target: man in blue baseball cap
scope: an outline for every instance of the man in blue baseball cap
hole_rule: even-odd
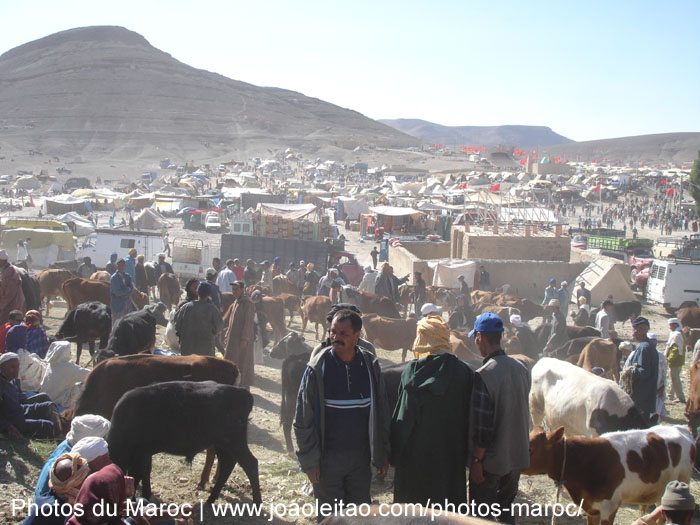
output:
[[[494,514],[489,518],[508,523],[514,523],[514,516],[510,514],[511,504],[517,495],[520,473],[529,466],[529,424],[530,420],[528,400],[531,383],[530,374],[524,365],[508,356],[501,348],[501,339],[504,329],[503,322],[499,316],[493,313],[484,313],[477,318],[469,337],[474,337],[476,346],[484,359],[483,364],[476,372],[472,400],[472,419],[474,426],[469,481],[469,499],[478,505],[485,502]],[[493,509],[499,509],[500,514]]]
[[[648,320],[643,317],[638,317],[632,320],[633,336],[638,343],[629,359],[629,373],[631,374],[632,390],[631,396],[636,406],[649,420],[656,411],[656,403],[658,384],[658,374],[659,362],[658,353],[647,337],[650,326]]]

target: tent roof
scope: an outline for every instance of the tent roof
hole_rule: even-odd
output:
[[[382,206],[375,206],[369,208],[370,211],[378,215],[393,216],[397,217],[400,216],[407,216],[411,215],[422,214],[423,212],[412,208],[404,207]]]

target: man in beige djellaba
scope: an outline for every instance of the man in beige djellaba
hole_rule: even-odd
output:
[[[254,324],[255,306],[245,294],[245,284],[241,281],[236,281],[230,286],[235,300],[227,312],[228,322],[225,337],[225,359],[237,364],[240,374],[240,386],[247,389],[253,384],[254,378]]]

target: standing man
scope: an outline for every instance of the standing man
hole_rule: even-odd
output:
[[[217,274],[221,271],[222,267],[221,265],[221,261],[219,257],[214,257],[212,260],[212,267],[216,270]]]
[[[243,281],[244,279],[244,268],[241,266],[240,261],[237,257],[233,261],[233,265],[231,268],[235,276],[235,280],[239,281]]]
[[[78,268],[77,272],[78,276],[84,279],[89,279],[97,270],[96,266],[91,263],[91,257],[84,257],[83,262]]]
[[[210,297],[213,304],[221,311],[222,307],[222,299],[221,292],[219,288],[215,283],[217,275],[216,269],[212,268],[208,268],[205,273],[205,278],[207,282],[211,285],[211,292]]]
[[[117,260],[117,270],[112,276],[110,280],[110,295],[112,319],[112,327],[116,324],[117,320],[133,310],[133,305],[130,297],[134,290],[133,282],[130,276],[125,272],[126,268],[126,263],[124,259]]]
[[[471,303],[471,291],[468,284],[466,283],[464,275],[459,275],[458,280],[460,288],[460,295],[464,295],[467,300]]]
[[[148,282],[146,270],[144,263],[145,259],[144,255],[137,255],[137,263],[135,269],[135,276],[134,283],[137,289],[148,296],[149,291],[148,286]]]
[[[25,311],[25,298],[22,290],[20,274],[16,269],[9,261],[8,253],[4,250],[0,250],[0,325],[7,322],[11,311],[16,310]]]
[[[580,287],[576,289],[576,300],[580,305],[580,297],[586,297],[586,304],[591,305],[591,294],[590,290],[586,289],[586,285],[585,281],[581,281],[578,283]]]
[[[490,279],[490,275],[483,265],[480,266],[479,281],[479,289],[485,291],[489,291],[491,286]]]
[[[552,323],[550,335],[544,349],[545,351],[557,349],[566,342],[568,338],[566,327],[566,319],[560,307],[560,303],[558,299],[551,299],[548,304],[548,308],[552,313]]]
[[[229,322],[225,337],[225,359],[236,363],[240,372],[240,386],[249,389],[254,380],[254,351],[253,347],[254,337],[254,325],[255,307],[248,297],[244,294],[245,284],[240,281],[235,281],[231,288],[235,300],[227,312]]]
[[[116,252],[112,252],[109,260],[105,267],[105,271],[106,271],[111,275],[113,275],[117,270],[116,261],[117,263],[117,258],[118,256]]]
[[[167,229],[164,229],[163,234],[162,240],[163,242],[163,252],[167,253],[167,256],[170,257],[171,255],[171,251],[169,241],[169,233]]]
[[[658,378],[658,353],[647,337],[649,329],[649,321],[643,317],[638,317],[632,321],[634,339],[639,342],[629,359],[629,368],[623,372],[623,378],[625,373],[630,376],[632,390],[630,394],[637,408],[649,419],[656,410],[656,405]]]
[[[124,259],[126,265],[125,268],[125,272],[129,275],[132,280],[135,280],[135,267],[136,263],[137,251],[134,247],[128,250],[128,255]]]
[[[601,309],[596,316],[595,324],[595,328],[600,331],[602,338],[606,339],[610,339],[610,322],[609,313],[612,309],[613,305],[612,301],[606,299],[601,305]]]
[[[568,310],[571,297],[570,291],[568,289],[568,281],[562,281],[560,287],[557,291],[557,297],[560,302],[562,312],[565,318],[568,317]]]
[[[236,276],[232,269],[234,265],[234,261],[231,259],[226,260],[226,267],[220,271],[216,280],[216,283],[220,290],[226,292],[230,291],[233,283],[237,281]]]
[[[549,286],[545,287],[544,296],[543,300],[541,304],[547,306],[552,299],[558,299],[556,284],[556,279],[551,278],[549,282]]]
[[[375,246],[370,253],[372,259],[373,265],[373,269],[376,270],[377,266],[379,251],[378,251],[376,246]]]
[[[529,466],[529,428],[530,420],[528,398],[531,384],[530,373],[521,363],[506,355],[499,345],[504,330],[502,321],[495,313],[484,313],[478,317],[468,337],[475,337],[475,343],[484,360],[482,366],[476,371],[472,398],[473,450],[469,478],[469,496],[472,503],[489,505],[498,504],[503,512],[497,521],[515,524],[515,519],[510,513],[511,505],[517,495],[520,472]]]
[[[158,282],[161,275],[167,273],[174,274],[174,271],[172,267],[169,263],[165,261],[165,253],[158,253],[158,261],[155,267],[155,271],[154,271],[156,283]]]
[[[255,267],[255,263],[252,259],[248,259],[246,263],[246,267],[244,271],[244,281],[246,287],[255,285],[259,282],[260,278],[258,273]],[[226,292],[228,290],[222,289]]]
[[[420,315],[421,309],[423,305],[426,301],[426,284],[422,277],[421,272],[414,272],[414,286],[413,299],[415,310],[416,316]]]
[[[221,312],[213,303],[210,298],[214,285],[206,281],[201,281],[197,287],[198,299],[185,303],[175,316],[175,324],[176,332],[179,337],[181,354],[186,355],[196,354],[214,357],[216,339],[221,327]]]
[[[677,318],[671,318],[668,321],[670,331],[665,350],[665,356],[670,370],[671,380],[671,395],[668,397],[671,398],[675,395],[678,401],[684,404],[686,403],[681,382],[680,375],[685,359],[685,343],[682,331],[681,321]]]
[[[362,319],[357,313],[342,309],[333,317],[330,334],[331,346],[321,350],[309,361],[299,390],[294,428],[298,447],[297,457],[314,488],[314,494],[319,506],[319,521],[332,513],[332,506],[340,501],[359,505],[370,502],[371,464],[376,467],[380,476],[386,475],[388,464],[391,413],[389,408],[384,381],[378,359],[357,345],[362,327]]]
[[[358,290],[373,294],[375,293],[375,285],[377,276],[377,272],[373,270],[371,266],[367,265],[364,269],[364,274],[361,282],[358,287]]]

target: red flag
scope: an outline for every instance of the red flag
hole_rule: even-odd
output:
[[[601,189],[601,185],[599,184],[594,187],[590,189],[592,190],[589,191],[600,191]]]
[[[597,163],[597,159],[596,161],[595,159],[590,162],[592,163]]]
[[[463,183],[460,187],[459,185],[459,189],[466,189],[468,185],[468,182]]]
[[[675,193],[674,188],[670,188],[666,191],[666,195],[671,195]]]
[[[500,183],[498,183],[494,185],[490,188],[490,191],[495,192],[500,190]]]
[[[520,160],[520,164],[523,165],[525,165],[527,163],[527,159],[525,158],[524,158]]]
[[[661,181],[662,186],[663,185],[665,185],[669,182],[665,179]]]

